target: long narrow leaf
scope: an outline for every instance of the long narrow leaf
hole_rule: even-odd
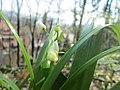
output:
[[[0,13],[0,17],[2,17],[8,25],[11,30],[16,38],[19,44],[25,59],[26,65],[27,63],[27,68],[30,74],[31,80],[34,80],[34,76],[32,68],[30,61],[29,55],[28,55],[24,46],[21,40],[16,31],[13,27],[9,20],[7,18],[2,12],[1,10]]]
[[[64,84],[67,79],[63,74],[62,71],[58,76],[58,77],[55,81],[51,89],[52,90],[59,90],[62,85]]]
[[[109,49],[103,52],[102,52],[91,59],[79,68],[71,75],[61,88],[61,90],[71,90],[70,87],[71,89],[71,84],[72,80],[73,80],[81,73],[85,70],[91,65],[101,58],[114,52],[118,50],[120,50],[120,46],[116,46],[116,47]]]
[[[10,88],[6,82],[0,78],[0,81],[1,87],[4,87],[8,90],[10,90]]]
[[[113,86],[110,90],[120,90],[120,80],[118,83]]]
[[[99,53],[100,53],[101,49],[102,41],[102,31],[100,31],[100,32],[96,34],[89,38],[89,40],[88,40],[79,47],[76,52],[73,59],[73,63],[71,68],[69,76],[71,76],[72,72],[73,73],[85,63],[90,59]],[[77,90],[79,87],[79,90],[88,90],[90,86],[91,82],[91,81],[93,78],[94,73],[97,61],[96,63],[95,61],[95,63],[88,67],[88,69],[87,69],[83,72],[81,73],[83,74],[78,75],[77,79],[72,82],[72,85],[71,90]],[[93,24],[85,24],[85,29],[83,26],[83,32],[85,33],[81,33],[82,36],[86,34],[87,32],[91,32],[93,29]]]
[[[87,40],[93,35],[100,31],[103,27],[97,27],[100,29],[96,29],[91,32],[88,34],[87,34],[80,38],[80,39],[74,46],[69,49],[66,53],[60,60],[53,70],[52,70],[47,79],[43,85],[41,89],[42,90],[49,90],[49,88],[51,88],[54,82],[58,76],[64,66],[69,59],[70,59],[71,55],[73,55],[76,50]]]
[[[0,71],[0,79],[5,81],[8,86],[12,88],[12,90],[20,90],[14,82],[13,84],[13,81],[8,78],[6,78]]]
[[[43,71],[41,67],[41,65],[45,62],[46,58],[45,60],[46,56],[46,54],[48,49],[50,45],[49,44],[49,39],[48,37],[40,51],[39,55],[38,55],[36,63],[34,69],[35,80],[31,82],[30,87],[28,88],[32,88],[34,89],[35,88],[36,89],[40,88],[41,84],[40,86],[41,83],[39,83],[39,85],[38,85],[33,88],[33,84],[33,83],[36,84],[39,82],[40,82],[40,80],[44,77],[41,77],[41,76],[43,72],[41,71]]]
[[[47,49],[49,46],[49,39],[47,37],[47,41],[46,39],[45,43],[41,49],[40,53],[39,53],[35,67],[36,68],[38,68],[42,63],[42,62],[46,55]]]
[[[85,43],[80,47],[78,49],[75,56],[75,61],[74,59],[73,63],[70,73],[70,77],[72,73],[73,73],[79,68],[86,62],[91,58],[98,54],[100,52],[100,48],[102,43],[99,43],[102,41],[100,40],[102,37],[102,33],[99,33],[97,34],[92,37]],[[88,69],[87,69],[79,75],[77,76],[79,77],[75,77],[78,79],[74,79],[71,83],[72,83],[72,87],[70,88],[69,89],[69,90],[73,90],[73,89],[75,90],[79,88],[79,90],[84,90],[82,89],[87,90],[88,90],[90,86],[91,81],[93,77],[94,72],[96,64],[96,61],[95,63],[88,67]],[[118,35],[119,37],[120,32],[119,34],[120,28],[119,29],[118,25],[109,25],[111,26],[107,26],[110,28],[115,31],[116,31],[117,37]],[[118,37],[118,42],[120,38]],[[88,32],[88,29],[87,30]]]

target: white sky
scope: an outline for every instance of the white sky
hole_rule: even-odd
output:
[[[57,11],[57,6],[55,2],[53,2],[50,6],[51,13],[50,11],[49,15],[50,17],[54,17],[55,18],[60,17],[60,20],[64,21],[64,23],[68,24],[72,24],[73,20],[73,12],[72,14],[71,9],[75,8],[74,7],[74,0],[61,0],[63,1],[61,5],[61,7],[63,10],[67,10],[58,16],[59,15],[54,12]],[[15,11],[16,7],[16,0],[3,0],[3,10],[6,10],[11,11],[11,9]],[[50,5],[44,2],[46,0],[39,0],[41,1],[39,7],[40,5],[39,10],[40,15],[41,13],[41,17],[44,13],[44,12],[48,10],[48,6]],[[28,15],[29,13],[28,6],[27,8],[26,1],[28,0],[22,0],[24,1],[23,5],[21,9],[21,14],[23,14]],[[90,14],[85,14],[83,21],[83,24],[87,22],[87,20],[91,17],[96,17],[96,13],[93,14],[89,13]],[[29,0],[31,1],[31,2],[32,11],[31,9],[33,15],[34,14],[36,13],[36,0]],[[87,5],[86,6],[86,12],[84,13],[88,13],[88,11],[91,11],[93,9],[91,5],[91,4],[88,3],[92,0],[89,0]],[[104,25],[102,24],[104,24],[104,19],[97,18],[98,21],[95,23],[100,24]],[[99,7],[102,11],[103,6],[105,2],[105,0],[101,0],[102,2],[101,4],[100,2],[100,7]],[[58,1],[60,0],[55,0]],[[11,7],[12,4],[12,9]],[[79,20],[79,15],[78,18]]]
[[[61,8],[64,10],[68,10],[59,16],[61,20],[65,20],[63,21],[68,24],[72,22],[73,20],[73,16],[70,10],[71,10],[72,7],[73,9],[73,0],[63,0],[63,3],[62,1]],[[15,11],[16,11],[16,0],[3,0],[3,10],[11,11],[11,9]],[[45,3],[44,0],[39,0],[43,2],[40,2],[39,8],[39,12],[42,16],[44,13],[44,12],[48,10],[48,7],[46,7],[50,4]],[[52,17],[57,18],[58,16],[59,15],[54,12],[57,11],[57,7],[56,3],[53,2],[51,6],[50,7],[51,12],[49,13],[50,17]],[[24,0],[23,5],[21,9],[21,14],[28,15],[29,15],[29,11],[26,3],[26,0]],[[32,11],[31,9],[33,15],[34,14],[35,14],[37,10],[36,5],[36,0],[30,0],[31,2]],[[12,4],[12,8],[11,6]]]

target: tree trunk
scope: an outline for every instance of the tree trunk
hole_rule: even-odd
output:
[[[20,0],[16,0],[17,4],[17,30],[19,37],[20,35],[20,11],[22,6],[23,0],[22,0],[20,4],[19,1]],[[17,41],[17,66],[19,66],[20,56],[19,54],[20,50],[19,43]]]
[[[17,20],[17,30],[19,37],[20,35],[20,13],[18,9]],[[19,52],[20,52],[19,43],[17,41],[17,66],[19,66],[20,57]]]
[[[111,5],[113,0],[107,0],[104,10],[104,13],[106,17],[105,18],[105,24],[109,24],[110,20],[111,9]]]
[[[10,41],[11,42],[10,36],[11,36],[9,33],[9,65],[11,65],[11,54],[10,54],[11,52],[10,47],[11,49],[10,43],[11,45]]]
[[[32,33],[32,45],[31,48],[32,46],[31,54],[33,58],[34,56],[34,33]],[[31,64],[33,65],[33,60],[31,60]]]
[[[76,27],[77,17],[77,9],[76,11],[77,5],[76,7],[77,1],[75,0],[74,3],[74,12],[73,10],[74,18],[73,26],[74,34],[74,38],[73,43],[77,42],[76,41],[77,35],[76,36],[77,30],[77,25]]]
[[[38,14],[36,12],[36,16],[33,24],[33,29],[31,33],[32,37],[32,44],[31,49],[32,47],[31,54],[34,59],[34,48],[35,50],[34,42],[35,38],[34,35],[36,27],[37,16]],[[32,58],[31,63],[33,66],[33,60]]]
[[[85,7],[87,0],[84,0],[82,7],[82,11],[80,17],[80,21],[78,29],[79,29],[77,32],[76,36],[77,35],[76,41],[77,40],[79,39],[82,28],[82,22],[85,9]]]

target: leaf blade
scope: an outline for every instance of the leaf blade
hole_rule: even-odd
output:
[[[27,68],[30,74],[31,80],[34,80],[34,75],[30,61],[29,56],[27,53],[27,52],[21,40],[16,31],[13,27],[9,20],[7,18],[2,12],[1,10],[0,13],[0,18],[1,16],[8,25],[11,30],[16,38],[19,44],[25,59],[25,63],[27,64]]]
[[[61,88],[61,90],[64,90],[71,88],[68,86],[72,85],[70,84],[72,81],[73,80],[81,73],[91,65],[101,58],[116,51],[119,50],[120,50],[120,46],[116,46],[116,47],[109,49],[103,52],[102,52],[94,57],[88,61],[74,72],[68,79],[65,83]],[[68,87],[69,87],[69,88],[68,88]]]
[[[113,86],[110,90],[120,90],[120,80],[118,83]]]
[[[43,85],[41,89],[42,90],[47,90],[52,87],[53,84],[60,72],[64,66],[67,61],[68,61],[72,54],[74,54],[74,53],[78,48],[79,47],[88,39],[93,35],[95,34],[103,28],[105,27],[100,26],[102,27],[97,27],[100,29],[94,30],[88,34],[84,35],[86,36],[81,37],[79,41],[72,47],[68,50],[64,56],[62,57],[58,63],[50,73],[47,79]],[[49,83],[50,82],[52,83]]]
[[[7,85],[10,85],[8,86],[12,88],[12,90],[20,90],[18,87],[14,82],[13,84],[13,81],[8,78],[7,78],[4,76],[3,75],[0,71],[0,78],[5,81]]]

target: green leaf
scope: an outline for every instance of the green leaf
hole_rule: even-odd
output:
[[[49,72],[50,69],[48,68],[44,68],[40,70],[40,75],[36,77],[38,77],[38,80],[35,80],[38,82],[36,82],[34,90],[39,90],[48,76]]]
[[[95,63],[95,62],[101,58],[114,52],[118,50],[120,50],[120,46],[116,46],[116,47],[109,49],[103,52],[102,52],[91,59],[84,64],[75,71],[67,80],[61,88],[61,90],[72,90],[70,88],[72,87],[69,87],[73,84],[72,81],[78,78],[76,77],[79,75],[90,66]]]
[[[120,90],[120,80],[118,83],[113,86],[110,90]]]
[[[82,47],[82,44],[92,36],[95,35],[104,28],[104,27],[100,26],[98,27],[89,33],[88,33],[81,37],[77,43],[75,44],[74,45],[74,46],[69,49],[65,54],[59,61],[58,63],[50,73],[48,77],[42,87],[41,90],[47,90],[52,87],[53,84],[57,78],[62,69],[66,63],[75,52],[81,45]],[[105,26],[105,27],[109,27],[110,26]]]
[[[0,83],[3,89],[3,87],[4,87],[9,90],[10,90],[10,87],[7,85],[9,84],[7,84],[1,79],[0,78]]]
[[[101,44],[102,40],[101,41],[102,37],[102,31],[98,33],[93,35],[93,36],[88,39],[90,40],[88,40],[84,43],[81,45],[82,46],[78,48],[74,57],[72,66],[70,71],[70,75],[69,76],[73,75],[71,74],[73,73],[84,64],[90,59],[99,53],[100,53],[102,42]],[[90,68],[87,69],[81,74],[77,77],[77,79],[72,82],[72,87],[68,89],[71,90],[77,90],[79,87],[79,90],[88,90],[91,83],[91,81],[93,78],[94,73],[96,65],[96,61],[95,63],[88,67]],[[93,30],[93,25],[87,25],[88,28],[85,27],[84,32],[89,32]],[[83,33],[85,34],[81,36],[83,36],[87,33]]]
[[[5,82],[4,85],[8,85],[7,86],[8,88],[8,86],[12,88],[12,90],[20,90],[14,82],[13,84],[13,81],[8,78],[6,78],[0,71],[0,79],[4,81]],[[5,84],[5,83],[6,83],[7,84]]]
[[[80,38],[78,42],[75,44],[74,45],[74,46],[69,49],[65,54],[59,61],[58,63],[50,73],[47,79],[43,85],[41,89],[42,90],[49,90],[49,88],[51,88],[54,82],[57,78],[62,69],[66,63],[75,52],[81,45],[93,35],[95,34],[103,28],[104,27],[97,27],[99,28],[95,29],[89,33]]]
[[[67,79],[61,72],[58,76],[58,77],[55,81],[53,85],[51,90],[59,90],[60,88],[64,83]]]
[[[25,59],[25,63],[27,64],[27,68],[30,74],[31,80],[34,80],[34,76],[32,67],[30,61],[29,55],[28,55],[23,43],[22,42],[16,31],[13,27],[9,20],[7,18],[2,12],[1,10],[0,13],[0,18],[1,16],[8,25],[11,30],[16,38],[19,44]]]
[[[35,80],[33,82],[32,80],[29,88],[29,89],[33,88],[34,89],[38,88],[42,85],[38,85],[34,87],[33,84],[33,83],[36,84],[44,77],[40,77],[41,75],[42,69],[41,65],[45,62],[46,62],[46,58],[45,60],[47,52],[47,49],[48,51],[50,44],[49,43],[49,39],[48,37],[40,51],[39,55],[38,55],[36,63],[34,69]]]
[[[56,61],[58,56],[58,54],[57,56],[59,49],[58,44],[56,39],[55,41],[56,37],[56,33],[54,29],[55,28],[53,28],[50,33],[49,35],[48,33],[48,37],[46,41],[45,42],[45,43],[41,49],[41,50],[38,56],[36,64],[34,69],[35,77],[35,83],[37,83],[44,77],[41,77],[41,73],[42,69],[44,68],[48,68],[47,65],[48,67],[47,63],[49,59],[48,60],[48,55],[50,54],[48,54],[50,50],[53,50],[55,55],[52,55],[56,57],[55,58]],[[37,85],[39,86],[34,88],[40,88],[41,85]],[[52,60],[48,62],[52,63],[51,62]],[[53,59],[54,57],[50,58]],[[38,77],[39,75],[40,77]]]
[[[37,68],[43,63],[48,49],[50,45],[49,46],[50,41],[49,43],[49,39],[48,37],[40,51],[39,56],[38,54],[36,65],[35,63],[35,68]]]
[[[58,56],[57,57],[57,53],[59,49],[58,44],[56,39],[55,41],[56,37],[56,33],[57,34],[55,30],[53,29],[55,28],[53,28],[50,33],[49,35],[48,33],[48,37],[40,51],[39,55],[38,56],[36,64],[34,69],[35,77],[35,83],[37,83],[44,77],[41,77],[41,72],[43,69],[44,68],[48,68],[48,63],[47,64],[48,60],[48,54],[49,56],[48,52],[49,53],[51,49],[56,52],[54,54],[56,55],[52,55],[56,57],[55,58],[56,61]],[[36,89],[41,87],[40,83],[36,88],[35,86]],[[50,57],[52,58],[50,60],[51,60],[51,61],[48,62],[50,62],[50,64],[53,58],[54,60],[54,57]],[[55,29],[59,31],[58,29],[60,29],[60,27]],[[30,87],[33,87],[31,85],[33,84],[31,84]],[[46,73],[47,75],[48,77],[48,73]],[[30,82],[32,83],[34,82]]]
[[[59,34],[58,40],[60,40],[60,42],[63,38],[63,32],[58,32]]]
[[[119,46],[120,44],[120,25],[109,25],[109,29],[110,28],[116,33],[118,40]]]
[[[98,54],[100,52],[100,48],[102,43],[99,42],[101,41],[100,38],[102,38],[102,33],[99,32],[98,35],[96,34],[93,36],[80,47],[79,47],[77,52],[76,53],[74,62],[73,60],[73,65],[70,72],[70,76],[79,68],[91,58]],[[92,80],[96,64],[96,61],[95,63],[88,67],[88,69],[87,69],[83,72],[79,74],[81,75],[77,75],[79,76],[75,78],[71,83],[71,85],[70,84],[69,82],[69,86],[71,86],[72,84],[72,87],[71,88],[67,86],[67,89],[71,90],[75,90],[79,88],[79,90],[89,90],[90,84]],[[120,28],[119,28],[117,28],[118,27],[116,26],[118,25],[110,25],[110,27],[108,26],[110,28],[115,27],[116,27],[112,29],[116,29],[118,30],[119,29],[120,30]],[[89,28],[88,30],[86,27],[87,31],[91,28]]]

